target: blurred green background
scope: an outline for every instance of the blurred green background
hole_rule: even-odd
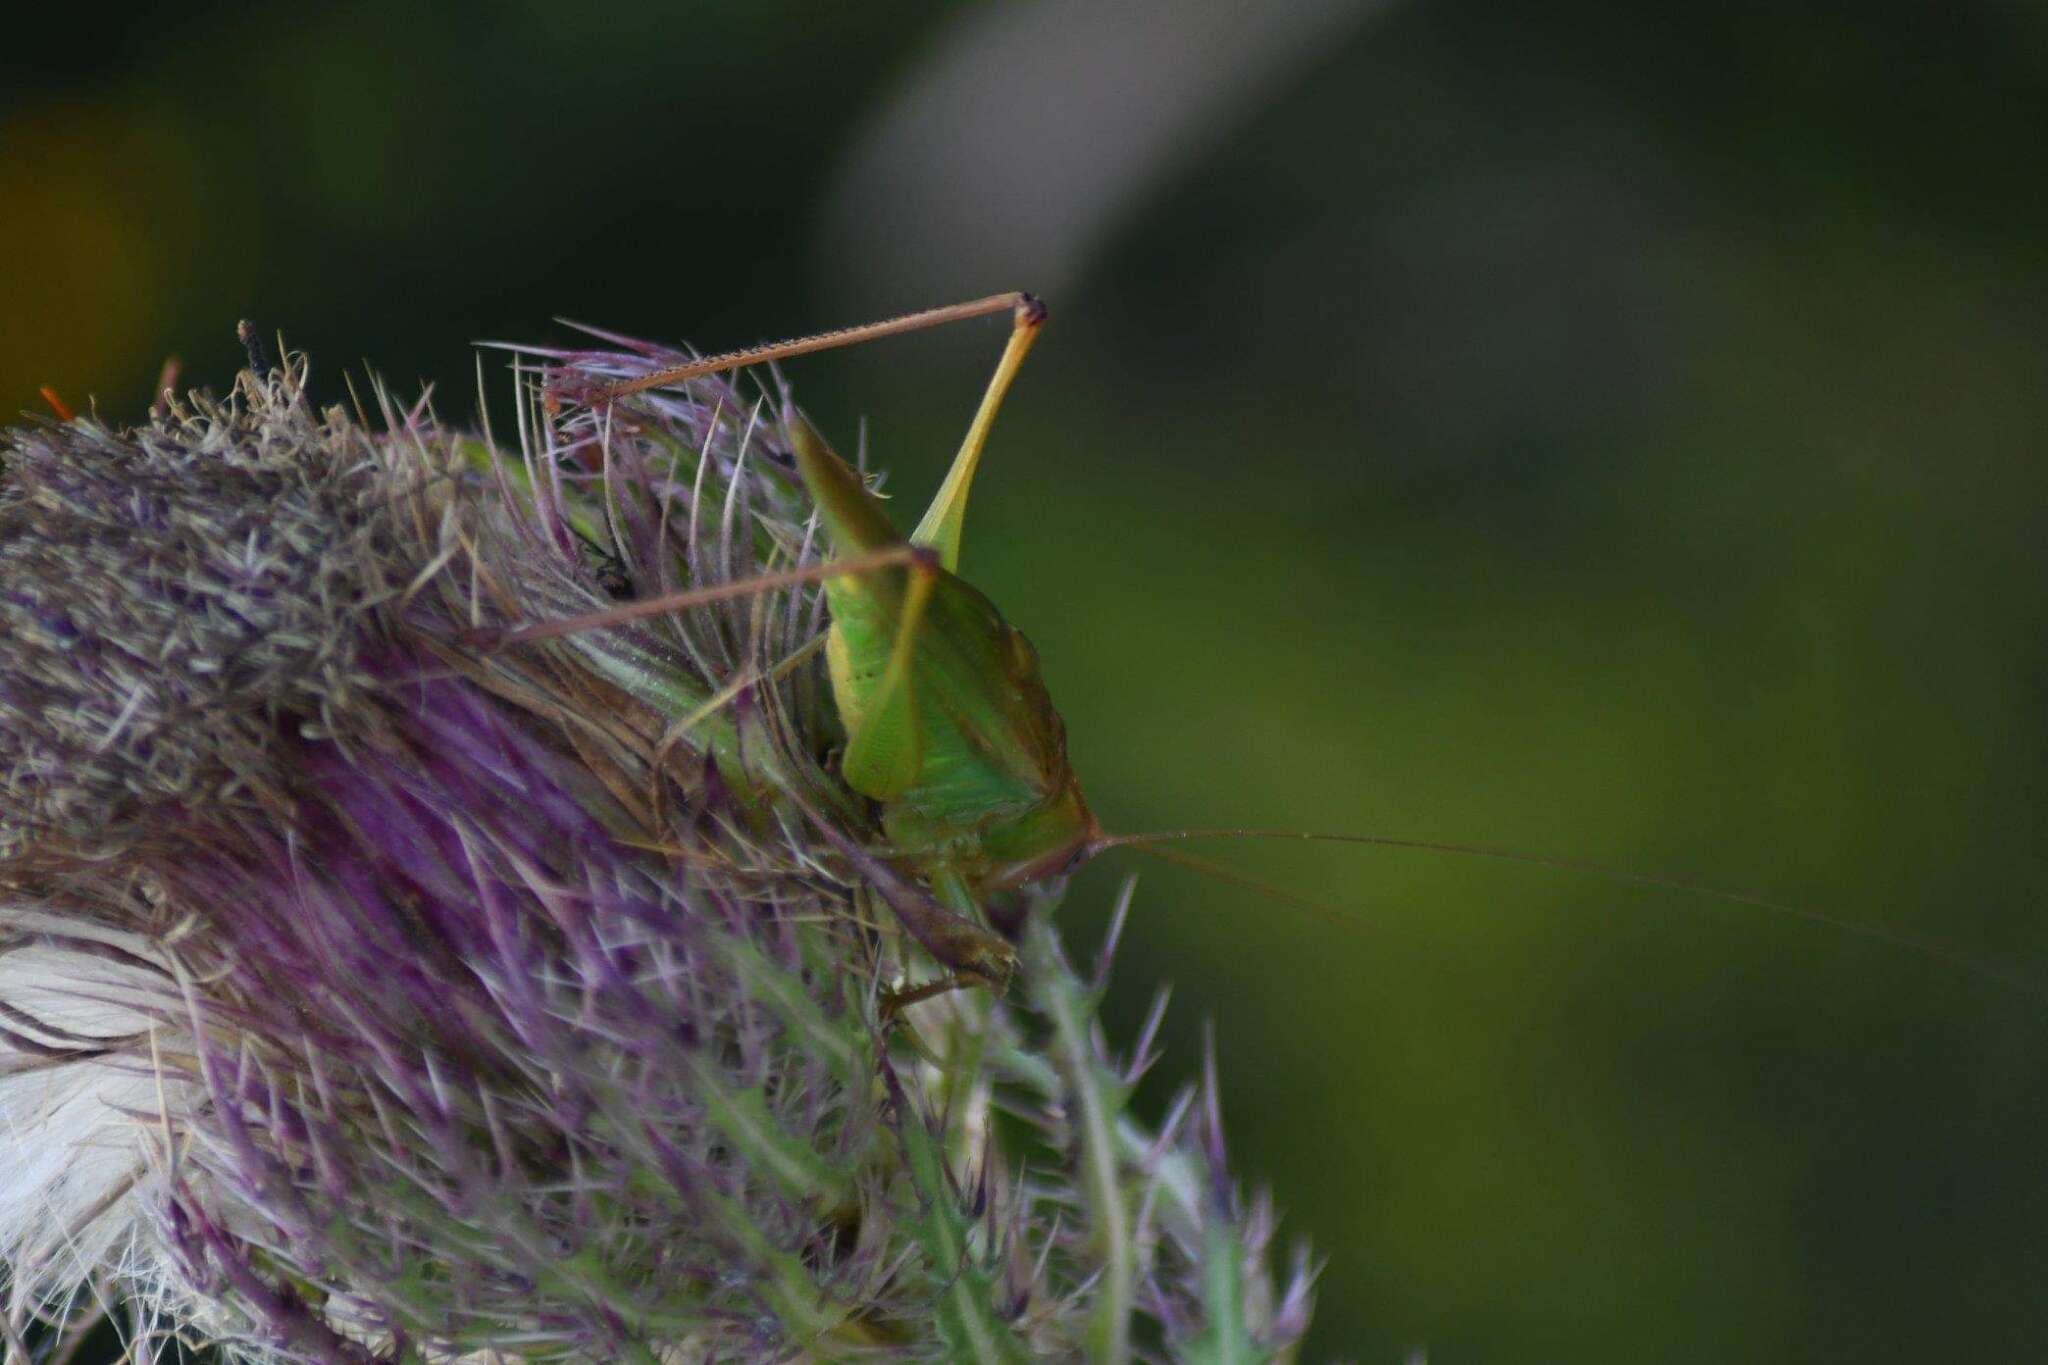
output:
[[[2048,612],[2041,510],[2048,411],[2048,14],[2032,4],[1710,7],[1309,0],[1254,5],[1026,3],[243,6],[189,3],[11,48],[0,60],[0,382],[7,411],[37,406],[36,385],[137,415],[166,353],[215,387],[232,377],[240,316],[312,352],[327,394],[365,358],[400,385],[436,381],[446,416],[473,412],[473,338],[559,339],[554,315],[719,348],[1021,285],[1049,295],[1054,319],[1000,426],[968,533],[967,570],[1039,644],[1096,809],[1118,829],[1244,822],[1507,844],[1756,891],[2048,981]],[[1130,855],[1086,870],[1063,914],[1078,945],[1094,943],[1121,875],[1143,874],[1112,1013],[1128,1037],[1158,980],[1177,990],[1154,1106],[1198,1069],[1202,1021],[1215,1020],[1236,1155],[1327,1262],[1311,1359],[1626,1362],[2019,1360],[2048,1348],[2048,1003],[1936,959],[1794,919],[1560,872],[1354,847],[1248,845],[1203,851],[1344,910],[1343,927]],[[792,364],[798,392],[846,445],[865,418],[873,453],[920,503],[955,445],[1004,331],[997,321]]]

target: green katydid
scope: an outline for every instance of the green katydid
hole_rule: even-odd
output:
[[[702,375],[959,319],[1010,311],[1012,335],[948,476],[908,540],[898,535],[878,497],[800,416],[788,423],[799,469],[837,556],[837,572],[821,573],[832,617],[825,647],[834,702],[847,738],[839,766],[848,788],[876,802],[895,866],[923,881],[943,909],[897,905],[911,931],[953,975],[897,998],[900,1004],[963,983],[1004,986],[1015,968],[1015,951],[982,923],[992,897],[1060,872],[1103,844],[1106,837],[1090,812],[1066,755],[1064,726],[1042,681],[1036,650],[958,570],[967,499],[993,419],[1047,312],[1035,298],[1017,292],[800,340],[710,357],[612,386],[593,396],[595,404]]]
[[[593,406],[701,376],[1000,312],[1012,313],[1012,334],[948,474],[914,531],[901,538],[876,495],[799,415],[787,422],[799,472],[833,545],[833,562],[656,598],[512,632],[502,642],[557,635],[801,582],[823,582],[832,617],[825,643],[833,700],[846,735],[839,771],[848,788],[878,804],[890,865],[927,886],[936,903],[890,898],[891,909],[949,975],[892,997],[897,1006],[963,985],[1005,987],[1016,966],[1014,949],[986,923],[999,900],[1110,848],[1204,838],[1304,839],[1436,852],[1532,864],[1752,906],[1893,944],[2038,995],[2043,988],[1940,943],[1749,894],[1567,858],[1475,845],[1377,835],[1255,829],[1182,830],[1109,836],[1091,814],[1066,754],[1065,730],[1041,677],[1035,648],[958,571],[967,498],[997,411],[1047,315],[1040,301],[1020,291],[787,341],[714,355],[609,385],[588,398]],[[1185,855],[1155,848],[1151,852],[1335,919],[1327,908]]]

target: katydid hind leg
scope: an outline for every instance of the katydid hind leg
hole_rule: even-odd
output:
[[[1039,300],[1024,294],[1013,312],[1013,331],[948,474],[910,538],[913,544],[928,546],[938,552],[941,565],[950,572],[958,572],[965,512],[971,485],[995,417],[1008,390],[1046,318],[1046,309]]]
[[[759,589],[799,582],[798,576],[824,581],[833,616],[825,652],[846,741],[840,767],[848,787],[885,805],[913,789],[926,775],[918,677],[920,635],[941,568],[949,585],[958,560],[968,494],[996,414],[1047,315],[1043,305],[1026,294],[1009,294],[692,362],[599,389],[588,401],[594,406],[697,376],[1002,311],[1012,313],[1012,331],[951,469],[906,545],[879,500],[798,413],[785,420],[798,467],[838,559],[830,568],[807,567],[758,584]],[[975,898],[956,870],[926,865],[935,893],[888,897],[904,927],[959,984],[985,984],[1001,989],[1015,969],[1015,952],[1000,935],[982,925]],[[502,634],[497,644],[516,644],[693,606],[749,591],[748,584],[714,586]],[[1002,680],[974,682],[1007,695],[1018,683],[991,664]],[[989,721],[1007,735],[1018,720],[996,706]],[[962,818],[942,805],[939,820]],[[973,749],[975,735],[955,739]],[[994,776],[1016,785],[1001,769]],[[1036,776],[1042,763],[1026,764]]]
[[[917,712],[918,698],[913,685],[913,659],[934,584],[934,570],[927,564],[914,563],[908,567],[911,582],[905,595],[894,642],[881,681],[863,706],[856,723],[849,726],[848,743],[841,760],[842,774],[850,786],[879,800],[890,800],[909,789],[917,779],[923,764]]]
[[[1008,311],[1017,314],[1034,309],[1042,320],[1044,306],[1028,293],[1013,291],[956,304],[923,310],[875,322],[721,353],[601,387],[588,401],[594,405],[711,374],[862,343]]]
[[[846,328],[705,357],[602,388],[588,400],[593,405],[609,403],[632,394],[738,368],[851,345],[1005,311],[1012,314],[1012,332],[948,475],[909,540],[938,550],[943,568],[957,572],[967,497],[997,411],[1049,312],[1043,302],[1029,293],[1013,291],[959,304],[926,310],[860,326]],[[864,516],[851,538],[872,549],[882,528]],[[821,510],[834,515],[821,498]],[[807,425],[792,434],[808,434]]]
[[[835,578],[864,575],[917,563],[926,552],[900,544],[850,558],[819,563],[627,602],[592,612],[532,623],[511,629],[478,629],[464,633],[463,643],[477,648],[496,650],[590,631],[601,630],[648,618]]]

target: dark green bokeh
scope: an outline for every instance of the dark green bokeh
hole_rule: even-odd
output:
[[[1200,136],[1068,280],[997,438],[968,530],[966,569],[1037,641],[1096,809],[1118,829],[1248,822],[1514,845],[1751,890],[2045,981],[2042,836],[2048,805],[2048,555],[2038,531],[2048,380],[2048,24],[2029,6],[1644,16],[1634,7],[1416,3],[1375,13]],[[1178,987],[1155,1104],[1198,1066],[1201,1021],[1214,1018],[1237,1152],[1328,1262],[1312,1358],[1625,1361],[2025,1359],[2048,1344],[2044,1002],[1939,960],[1796,919],[1559,872],[1329,845],[1217,846],[1204,852],[1342,909],[1347,928],[1134,857],[1084,873],[1065,913],[1091,943],[1121,874],[1143,871],[1116,1010],[1129,1035],[1156,980]],[[789,1],[743,7],[358,6],[334,13],[192,5],[98,42],[16,43],[0,109],[0,289],[14,319],[0,348],[10,411],[43,383],[137,412],[164,353],[182,353],[192,382],[225,383],[244,315],[311,351],[330,389],[363,357],[400,385],[434,379],[450,416],[471,411],[473,337],[555,338],[554,314],[713,347],[839,323],[853,290],[821,265],[825,188],[862,128],[941,47],[960,15],[937,4],[850,7]],[[793,364],[793,380],[831,431],[870,419],[871,449],[920,504],[962,428],[1002,330],[994,324]]]

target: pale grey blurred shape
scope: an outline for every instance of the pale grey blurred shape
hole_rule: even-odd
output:
[[[1297,69],[1337,44],[1364,21],[1391,8],[1392,0],[1271,0],[1267,3],[1191,3],[1187,0],[1032,0],[971,8],[952,24],[852,142],[829,191],[820,246],[826,286],[853,313],[881,312],[1015,287],[1055,294],[1076,278],[1122,219],[1174,173],[1198,157],[1209,138],[1252,112]]]

